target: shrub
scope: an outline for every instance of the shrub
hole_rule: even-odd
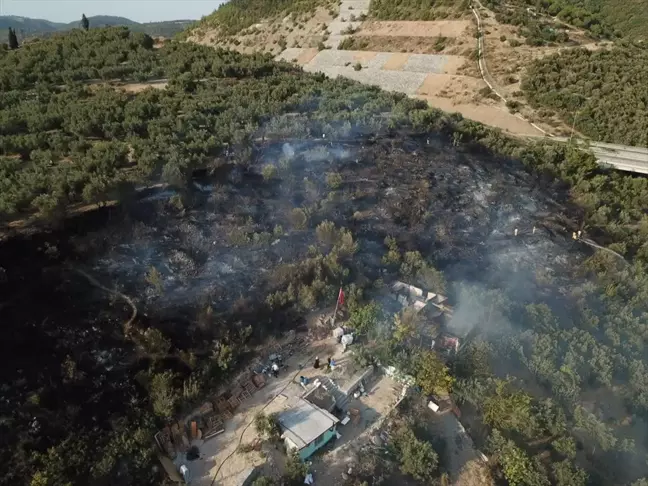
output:
[[[329,221],[324,221],[317,226],[316,231],[316,235],[318,240],[321,244],[333,246],[336,242],[338,237],[338,232],[336,228],[334,223]]]
[[[411,428],[407,426],[402,426],[397,432],[394,437],[394,447],[400,463],[400,468],[403,473],[408,474],[420,481],[431,484],[434,479],[438,465],[438,455],[429,442],[424,441],[417,439]]]
[[[362,66],[360,62],[357,62],[354,66],[354,70],[356,71],[360,71],[362,68]]]
[[[506,106],[508,107],[510,111],[514,113],[518,111],[520,106],[520,102],[513,100],[509,100],[506,102]]]
[[[169,371],[153,375],[150,388],[150,398],[153,410],[155,414],[162,418],[167,419],[171,418],[175,412],[175,408],[178,398],[173,386],[173,381],[174,377],[173,373]]]
[[[264,180],[268,181],[276,177],[277,172],[277,168],[273,165],[271,164],[267,164],[263,167],[262,171],[262,175],[264,179]]]
[[[294,208],[291,212],[290,218],[292,226],[296,229],[301,230],[305,229],[307,224],[308,218],[306,213],[303,209],[299,208]]]
[[[262,413],[258,413],[254,419],[254,423],[256,431],[261,435],[269,439],[277,439],[281,434],[281,429],[278,420],[277,416],[273,414],[269,415]]]
[[[329,187],[334,190],[338,189],[341,186],[343,179],[341,174],[337,172],[329,172],[326,177],[326,181]]]
[[[155,289],[156,293],[161,294],[164,289],[163,279],[161,274],[155,267],[151,266],[146,276],[146,281]]]

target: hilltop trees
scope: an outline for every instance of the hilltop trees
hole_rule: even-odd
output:
[[[648,77],[648,50],[628,47],[594,51],[583,49],[566,50],[561,53],[539,59],[529,66],[521,87],[533,105],[537,107],[555,111],[570,125],[575,122],[576,129],[597,141],[644,146],[648,146],[648,114],[645,81]]]
[[[84,15],[86,14],[82,14],[81,25],[82,29],[87,31],[89,28],[90,24],[88,18]]]

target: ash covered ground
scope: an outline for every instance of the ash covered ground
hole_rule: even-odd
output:
[[[326,219],[350,230],[358,246],[349,280],[370,281],[390,277],[384,273],[385,236],[393,236],[403,250],[418,250],[446,275],[447,281],[504,289],[512,299],[533,301],[541,294],[559,294],[571,284],[568,269],[584,257],[571,239],[570,219],[578,214],[566,204],[566,194],[558,187],[526,172],[521,164],[424,136],[404,134],[398,138],[353,141],[295,140],[263,143],[254,148],[250,162],[243,165],[224,159],[216,169],[193,180],[186,210],[168,202],[176,193],[170,189],[151,193],[127,208],[107,209],[67,222],[62,230],[25,239],[14,238],[1,246],[3,274],[0,307],[3,397],[0,412],[11,424],[12,432],[4,436],[3,450],[29,431],[34,419],[54,437],[68,428],[108,428],[115,415],[128,414],[145,395],[133,376],[151,365],[151,358],[139,355],[134,344],[124,337],[122,327],[132,311],[124,301],[98,288],[70,269],[83,268],[106,287],[117,289],[131,297],[138,308],[138,324],[160,328],[171,341],[172,350],[202,352],[212,335],[199,318],[206,307],[227,315],[243,298],[251,310],[278,286],[277,271],[308,256],[310,245],[318,245],[314,228]],[[299,325],[299,317],[275,319],[250,312],[236,314],[236,322],[254,327],[274,322],[276,332]],[[71,356],[81,377],[72,388],[66,388],[62,364]],[[157,368],[186,372],[186,365],[172,357],[156,362]],[[305,230],[296,223],[293,208],[303,208],[307,218]],[[551,275],[554,284],[549,288],[540,285],[538,275]],[[48,445],[40,442],[32,446],[37,449]]]
[[[76,248],[99,247],[85,263],[101,281],[119,285],[154,312],[163,315],[208,299],[214,307],[225,310],[239,297],[261,299],[272,286],[273,268],[305,258],[310,245],[317,245],[314,228],[326,219],[350,230],[360,246],[354,259],[357,268],[368,278],[380,278],[385,236],[394,236],[403,250],[418,250],[444,271],[450,281],[473,281],[527,292],[530,299],[539,291],[535,282],[539,271],[558,277],[567,263],[582,258],[572,242],[566,196],[560,189],[528,173],[516,162],[448,148],[441,142],[424,136],[402,140],[344,142],[300,141],[270,143],[257,147],[252,166],[245,170],[236,165],[223,165],[214,176],[193,181],[193,208],[180,212],[169,207],[167,201],[174,191],[166,191],[146,197],[126,218],[90,234],[75,239]],[[290,211],[302,207],[308,216],[307,229],[297,229]],[[147,275],[153,267],[160,272],[162,285],[157,292],[147,284]],[[265,166],[275,166],[277,173],[267,180],[260,174]],[[342,176],[334,189],[326,177],[332,173]]]

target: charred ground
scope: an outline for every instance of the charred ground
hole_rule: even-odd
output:
[[[565,189],[529,172],[517,161],[466,148],[453,148],[437,136],[404,132],[379,140],[360,135],[342,140],[283,140],[256,144],[245,168],[225,156],[212,171],[197,177],[188,191],[160,190],[125,208],[109,208],[68,221],[58,232],[4,242],[2,250],[5,273],[2,285],[3,365],[5,431],[3,448],[8,462],[17,444],[22,454],[45,450],[67,437],[73,441],[96,436],[97,445],[105,447],[102,431],[119,430],[120,424],[151,426],[154,419],[138,410],[150,401],[150,375],[172,370],[176,388],[197,375],[208,388],[252,346],[272,334],[300,326],[300,315],[314,305],[332,298],[340,281],[368,288],[392,278],[395,270],[382,263],[387,235],[395,238],[404,251],[418,251],[446,273],[448,279],[504,288],[528,300],[546,291],[534,283],[537,268],[563,278],[573,262],[582,259],[556,215],[577,216],[578,212],[567,203]],[[132,330],[123,328],[132,311],[127,302],[92,285],[74,269],[84,269],[104,285],[132,297],[140,313]],[[330,241],[315,229],[326,220],[348,231],[357,251],[335,251],[337,235]],[[85,453],[70,445],[63,453],[85,461]],[[230,346],[230,361],[219,367],[223,348]],[[135,450],[114,450],[116,461]],[[283,292],[281,299],[270,302],[266,296]],[[523,231],[516,239],[513,235],[514,227]],[[144,441],[132,447],[148,447]],[[22,476],[21,468],[11,474]]]

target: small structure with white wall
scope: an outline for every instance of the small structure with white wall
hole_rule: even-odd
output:
[[[339,421],[335,416],[302,398],[296,398],[293,407],[279,415],[278,419],[282,430],[282,436],[288,449],[297,451],[301,459],[305,460],[336,436],[336,427]]]

